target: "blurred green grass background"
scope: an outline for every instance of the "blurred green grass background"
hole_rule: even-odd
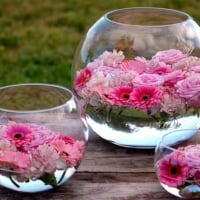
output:
[[[186,12],[192,16],[197,23],[200,19],[200,11],[199,13],[200,4],[200,0],[122,0],[102,0],[98,1],[88,0],[40,0],[0,0],[0,86],[11,84],[30,82],[36,82],[58,84],[71,88],[71,67],[75,51],[81,39],[91,25],[109,10],[126,7],[145,6],[149,6],[162,7],[180,10]]]

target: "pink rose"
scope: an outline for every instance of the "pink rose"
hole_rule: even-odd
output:
[[[139,74],[143,73],[146,69],[146,67],[144,63],[138,60],[124,60],[120,65],[121,68],[128,71],[133,71],[138,73]]]
[[[198,57],[192,56],[188,56],[190,57],[186,57],[182,59],[176,63],[172,65],[172,67],[175,71],[176,70],[178,69],[183,70],[188,72],[192,70],[190,69],[196,66],[200,66],[200,58]]]
[[[168,86],[172,86],[177,83],[177,81],[183,80],[185,77],[185,73],[180,70],[176,70],[172,72],[167,74],[163,75],[164,79],[164,84]]]
[[[151,85],[158,86],[163,84],[164,82],[164,80],[162,76],[155,74],[144,74],[146,73],[136,76],[134,80],[133,79],[133,84],[134,86],[147,85]]]
[[[187,56],[180,51],[181,50],[173,49],[168,49],[170,50],[165,50],[157,52],[152,58],[153,59],[160,59],[158,60],[167,64],[172,64],[186,57]]]
[[[177,82],[175,86],[176,89],[178,94],[182,97],[186,99],[190,105],[196,106],[200,106],[200,100],[199,102],[200,92],[200,77],[192,76]]]

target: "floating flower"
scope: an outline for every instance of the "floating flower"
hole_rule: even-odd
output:
[[[91,77],[91,71],[87,68],[85,68],[85,69],[81,71],[78,75],[78,76],[75,81],[75,87],[79,88],[83,87],[86,83],[87,82],[88,82]]]
[[[132,87],[128,86],[124,86],[122,87],[118,87],[113,89],[110,93],[107,99],[110,103],[110,104],[117,105],[130,105],[130,95],[133,90]]]
[[[57,133],[44,126],[35,124],[30,124],[26,124],[30,127],[34,134],[34,137],[22,146],[25,151],[29,151],[30,149],[38,147],[38,146],[46,143],[50,143],[53,140],[59,137],[60,137],[60,133]]]
[[[58,167],[60,162],[60,160],[59,162],[60,157],[56,150],[55,151],[54,147],[47,144],[43,144],[34,149],[33,148],[30,152],[31,156],[31,173],[35,174],[33,175],[39,177],[44,173],[52,173],[57,169],[65,169],[67,164],[63,163],[63,168]]]
[[[66,140],[56,139],[58,140],[53,141],[52,144],[60,156],[64,158],[68,164],[69,165],[71,166],[76,165],[78,160],[80,160],[81,157],[84,149],[84,143],[81,141],[73,141],[73,143],[69,142]]]
[[[159,180],[163,183],[167,185],[172,187],[176,187],[181,185],[187,180],[189,173],[190,168],[189,167],[187,162],[184,157],[184,154],[182,154],[179,152],[174,152],[168,155],[167,155],[160,160],[156,163],[156,167],[158,175]]]
[[[87,63],[85,67],[77,73],[74,83],[74,91],[81,100],[86,109],[92,107],[98,110],[110,107],[114,109],[118,109],[121,107],[130,109],[138,109],[164,125],[166,121],[185,115],[189,111],[198,114],[199,101],[200,95],[200,58],[195,56],[187,55],[178,49],[168,49],[157,52],[147,59],[140,56],[138,56],[126,59],[122,51],[118,51],[114,49],[113,51],[106,51],[93,60]],[[163,128],[164,126],[159,127]]]
[[[14,123],[7,127],[7,130],[5,132],[5,138],[6,138],[13,144],[17,147],[20,147],[31,140],[32,138],[33,140],[33,133],[31,128],[27,125],[19,123],[17,124]]]
[[[158,59],[158,60],[167,64],[172,64],[186,57],[188,55],[183,54],[180,50],[176,49],[172,49],[168,50],[165,50],[157,52],[152,58],[153,59]]]
[[[82,157],[85,144],[84,141],[80,141],[73,138],[60,132],[54,131],[44,125],[40,125],[32,123],[22,123],[10,122],[7,124],[1,125],[0,150],[0,174],[4,175],[15,179],[19,182],[26,182],[30,180],[40,179],[42,181],[46,184],[52,185],[53,187],[57,185],[58,181],[55,177],[55,173],[61,170],[64,174],[68,167],[75,167],[79,164]],[[18,185],[12,179],[13,184]],[[10,177],[11,173],[14,177]]]
[[[130,101],[132,102],[132,106],[135,108],[140,109],[144,111],[145,111],[151,108],[157,104],[161,102],[162,94],[162,93],[157,87],[153,86],[148,86],[142,85],[142,86],[135,88],[130,95]]]
[[[125,60],[121,62],[119,66],[120,67],[124,70],[130,71],[134,71],[138,73],[139,74],[140,74],[144,73],[146,69],[146,65],[143,63],[137,60]]]
[[[75,164],[80,164],[76,161],[79,161],[82,156],[83,151],[84,147],[84,143],[81,141],[74,141],[76,142],[72,145],[68,144],[67,143],[64,150],[62,154],[66,159],[67,160],[69,165],[72,166],[77,165]]]
[[[30,158],[27,154],[22,152],[4,151],[0,151],[0,168],[7,169],[13,171],[19,172],[28,167],[29,167],[30,163]]]
[[[192,199],[197,197],[199,200],[200,192],[200,160],[199,162],[200,156],[200,145],[197,143],[191,144],[187,143],[186,142],[184,146],[180,146],[176,149],[171,148],[166,150],[164,146],[163,152],[161,149],[161,151],[163,156],[158,159],[155,164],[155,166],[157,173],[158,178],[161,183],[165,188],[168,187],[168,189],[172,190],[176,192],[183,198],[187,198]]]
[[[161,76],[157,74],[148,74],[144,73],[144,74],[139,75],[136,77],[135,78],[133,81],[133,86],[149,85],[159,86],[163,86],[162,85],[164,82],[164,78]]]
[[[188,101],[192,100],[197,95],[200,93],[200,77],[192,76],[190,77],[189,77],[176,83],[175,87],[177,88],[177,92],[180,96],[181,97],[182,97]],[[196,106],[199,106],[200,105],[199,101],[197,101],[196,104]]]

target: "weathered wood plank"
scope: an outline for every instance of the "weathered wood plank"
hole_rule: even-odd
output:
[[[154,158],[154,150],[152,149],[147,150],[141,149],[133,149],[121,147],[115,145],[108,142],[93,134],[91,134],[90,140],[89,140],[84,157],[80,166],[79,171],[102,172],[114,172],[112,171],[119,172],[154,172],[153,164]]]
[[[6,189],[1,189],[0,194],[1,200],[14,200],[18,199],[23,200],[27,199],[32,200],[42,200],[46,199],[51,200],[63,200],[67,199],[74,200],[134,200],[167,200],[171,199],[178,200],[178,199],[167,193],[159,184],[154,173],[85,173],[79,172],[67,183],[56,189],[47,192],[32,194],[26,194],[22,193],[12,192]]]

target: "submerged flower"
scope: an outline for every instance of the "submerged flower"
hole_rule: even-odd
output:
[[[30,158],[29,155],[22,152],[5,151],[0,151],[0,168],[4,168],[10,170],[18,170],[19,172],[23,169],[27,169],[25,168],[29,167],[30,162]]]
[[[44,182],[44,184],[49,184],[53,186],[57,186],[58,182],[63,179],[67,168],[71,167],[75,167],[79,164],[82,157],[85,143],[82,141],[76,140],[69,135],[65,135],[60,132],[56,132],[45,126],[33,123],[23,123],[9,122],[6,126],[6,123],[1,130],[0,145],[0,167],[1,175],[11,177],[20,182],[27,182],[31,180],[39,180]],[[60,180],[57,180],[57,170],[64,173]]]
[[[34,175],[39,177],[40,176],[45,172],[49,173],[53,173],[56,169],[65,169],[66,167],[65,161],[64,163],[63,161],[61,166],[61,162],[60,157],[59,155],[55,149],[51,146],[47,144],[43,144],[34,149],[33,148],[30,152],[31,156],[31,167],[29,171],[30,174]]]
[[[82,157],[83,152],[84,148],[84,142],[82,141],[75,141],[73,145],[68,144],[66,145],[62,155],[64,155],[64,157],[65,157],[67,161],[70,166],[74,166],[78,165],[80,160]]]
[[[189,173],[190,168],[189,167],[187,162],[185,159],[184,154],[183,154],[179,152],[174,152],[172,153],[167,155],[161,159],[156,163],[156,168],[159,180],[163,183],[169,186],[174,187],[180,186],[187,180]]]
[[[20,147],[31,140],[33,138],[33,134],[32,130],[29,126],[28,124],[16,123],[14,123],[9,126],[8,127],[5,134],[5,138],[6,138],[13,144],[17,147]]]
[[[197,145],[189,145],[184,148],[184,151],[185,157],[188,162],[189,166],[193,168],[200,169],[200,144],[195,144]]]
[[[17,149],[15,145],[11,143],[8,139],[3,139],[5,138],[1,139],[0,140],[0,151],[4,150],[5,152],[5,150],[10,151],[17,151]]]
[[[67,141],[60,139],[58,139],[54,141],[53,140],[52,144],[57,152],[64,158],[69,166],[73,166],[77,165],[80,160],[82,157],[83,152],[84,148],[84,142],[82,141],[77,141],[79,140],[72,142],[74,143],[65,142]]]
[[[133,89],[132,93],[130,95],[130,101],[132,102],[132,106],[136,108],[138,108],[144,111],[145,111],[150,108],[151,108],[157,104],[161,102],[162,96],[162,92],[160,91],[158,87],[152,86],[144,85]]]
[[[34,137],[22,146],[25,151],[29,151],[30,149],[38,147],[38,146],[43,144],[50,143],[51,141],[60,137],[60,133],[55,132],[46,127],[41,125],[33,124],[30,123],[29,126],[33,132],[34,133]]]

